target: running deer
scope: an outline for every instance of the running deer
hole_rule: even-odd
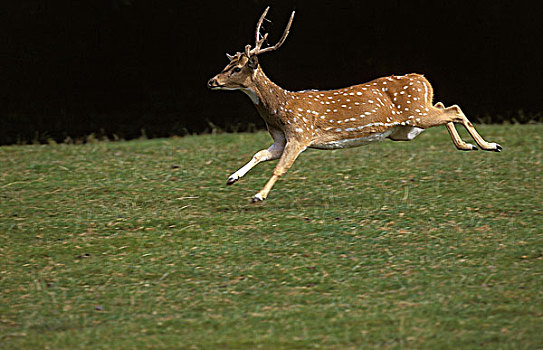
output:
[[[250,161],[228,178],[227,185],[233,184],[260,162],[279,159],[271,177],[262,189],[253,197],[252,203],[266,199],[275,182],[290,168],[298,156],[308,147],[325,150],[359,146],[388,138],[394,141],[411,141],[428,127],[445,125],[457,149],[466,151],[477,150],[476,146],[462,141],[453,123],[461,123],[482,150],[499,152],[503,149],[499,144],[486,142],[477,132],[457,104],[447,108],[440,102],[433,104],[433,88],[425,77],[418,74],[382,77],[366,83],[335,90],[322,91],[314,90],[291,92],[281,88],[266,77],[258,61],[258,55],[278,49],[284,42],[289,33],[294,16],[293,12],[279,41],[273,46],[261,48],[269,34],[260,35],[260,28],[270,7],[267,7],[257,23],[255,48],[246,44],[244,52],[239,52],[232,56],[227,54],[230,62],[220,73],[208,81],[208,88],[216,90],[240,90],[248,95],[266,124],[274,142],[269,148],[257,152]]]

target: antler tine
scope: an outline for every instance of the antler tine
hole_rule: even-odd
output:
[[[266,39],[268,35],[268,33],[266,33],[261,39],[260,36],[260,29],[265,18],[270,8],[270,6],[268,6],[263,13],[259,19],[257,23],[255,39],[255,46],[252,50],[250,45],[246,45],[245,48],[245,54],[248,58],[249,57],[253,55],[258,54],[258,52],[263,43]]]
[[[258,54],[262,45],[266,40],[268,36],[268,33],[265,33],[259,41],[257,42],[253,51],[254,51]]]
[[[256,31],[255,48],[258,47],[258,43],[261,41],[260,38],[260,29],[263,22],[270,8],[270,6],[268,6],[263,13],[260,18],[257,24]]]
[[[288,23],[284,31],[282,36],[278,42],[278,43],[273,46],[272,46],[262,49],[259,47],[254,50],[254,54],[259,54],[275,50],[279,48],[284,42],[289,33],[293,20],[295,14],[294,10],[291,15]],[[262,45],[262,43],[259,44]]]

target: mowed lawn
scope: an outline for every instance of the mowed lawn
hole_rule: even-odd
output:
[[[444,127],[430,129],[411,142],[384,142],[354,149],[331,151],[306,150],[276,186],[265,203],[253,205],[248,202],[270,176],[275,162],[261,164],[233,186],[225,186],[225,180],[257,151],[270,145],[269,134],[227,134],[122,142],[101,142],[79,145],[0,146],[0,349],[143,349],[147,348],[228,349],[262,348],[385,349],[413,348],[420,349],[535,349],[543,347],[543,288],[542,151],[543,125],[477,125],[484,138],[504,146],[504,153],[456,151]]]

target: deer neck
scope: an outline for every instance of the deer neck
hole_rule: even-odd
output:
[[[264,73],[259,65],[254,71],[247,88],[243,89],[243,90],[251,99],[255,105],[260,115],[268,122],[270,118],[275,120],[283,114],[286,103],[290,97],[288,92],[271,81]]]

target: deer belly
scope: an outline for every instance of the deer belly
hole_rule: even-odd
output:
[[[325,141],[317,141],[309,146],[311,148],[322,149],[324,150],[339,149],[356,147],[368,144],[372,142],[376,142],[381,141],[387,138],[394,130],[394,127],[382,133],[376,133],[363,137],[359,137],[336,139]]]

